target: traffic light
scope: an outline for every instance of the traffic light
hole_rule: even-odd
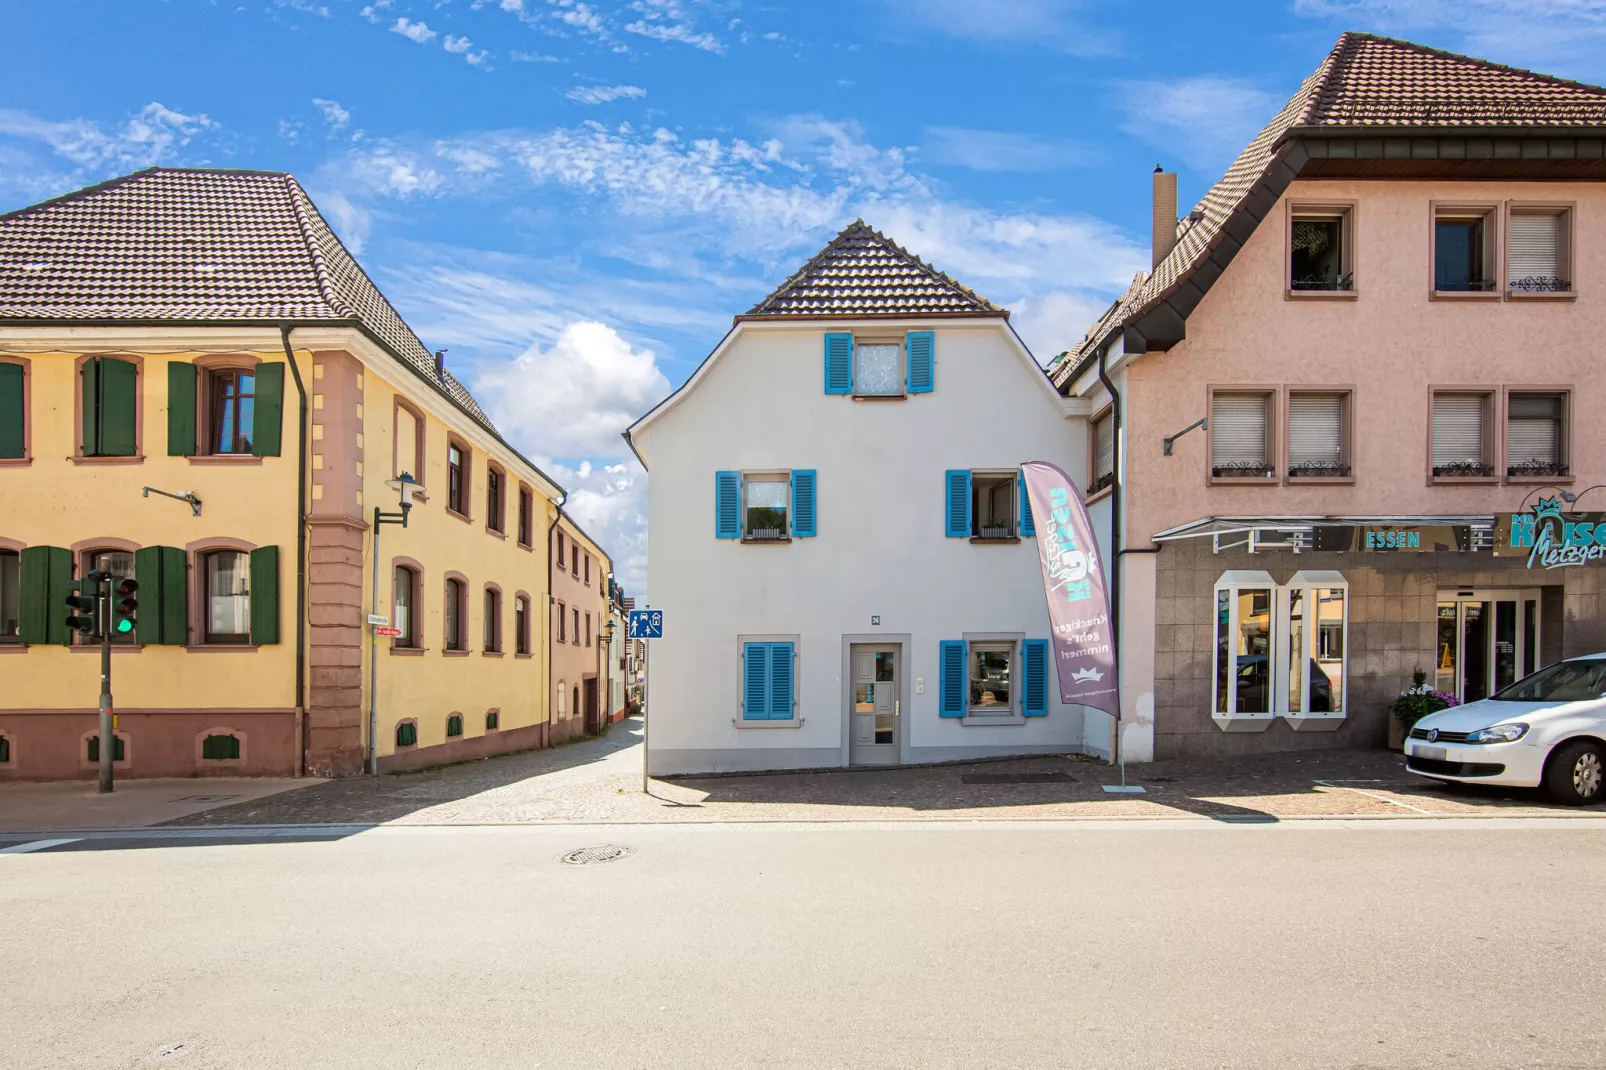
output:
[[[122,578],[115,591],[113,631],[115,635],[123,636],[132,634],[137,625],[136,613],[138,608],[138,600],[134,597],[140,585],[132,578]]]
[[[98,578],[86,578],[73,582],[72,587],[77,593],[65,597],[65,605],[72,611],[65,620],[69,629],[87,637],[93,637],[97,629],[96,615],[100,582]]]

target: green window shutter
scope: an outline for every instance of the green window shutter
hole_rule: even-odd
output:
[[[240,742],[238,737],[232,735],[214,735],[206,737],[203,742],[202,759],[207,760],[236,760],[240,758]]]
[[[104,456],[134,456],[136,452],[136,435],[138,370],[132,362],[111,358],[101,358],[99,372],[99,453]]]
[[[447,737],[458,737],[463,735],[463,725],[462,716],[454,714],[448,718],[446,732]]]
[[[100,742],[98,735],[87,738],[87,760],[92,763],[99,762]],[[114,736],[113,757],[114,762],[125,761],[125,744],[122,736]]]
[[[250,602],[252,643],[256,645],[279,643],[279,547],[266,545],[251,552]]]
[[[153,592],[157,601],[153,611],[145,611],[142,598],[142,613],[147,617],[160,619],[160,643],[164,645],[188,645],[188,558],[183,548],[157,547],[160,553],[160,565],[157,584],[146,584],[142,579],[140,593]]]
[[[19,639],[25,644],[40,645],[51,642],[52,629],[50,622],[57,617],[65,618],[67,611],[64,604],[59,605],[59,614],[53,607],[51,584],[52,562],[58,554],[66,554],[70,583],[71,551],[47,546],[25,547],[20,553]],[[63,589],[60,596],[64,600],[69,592]],[[64,620],[57,626],[66,631]]]
[[[47,623],[47,642],[53,644],[70,645],[72,633],[66,622],[68,612],[64,601],[73,591],[74,574],[72,553],[69,549],[49,546],[47,559],[48,592],[46,601]]]
[[[283,362],[258,364],[255,370],[254,391],[254,411],[251,433],[252,454],[259,457],[281,455],[285,366]]]
[[[162,622],[161,547],[143,547],[134,552],[135,579],[141,584],[137,596],[140,606],[137,616],[136,638],[141,645],[154,645],[162,643]]]
[[[197,443],[196,413],[197,409],[197,370],[194,364],[182,361],[173,361],[168,364],[168,435],[167,452],[169,456],[195,456]]]
[[[398,724],[396,731],[396,743],[397,747],[406,746],[412,746],[416,744],[416,725],[410,722]]]
[[[81,449],[84,456],[99,455],[100,404],[99,377],[101,358],[94,357],[85,360],[81,367],[81,418],[82,432]]]
[[[22,364],[0,363],[0,458],[22,458],[24,454],[26,412],[24,402],[24,370]]]

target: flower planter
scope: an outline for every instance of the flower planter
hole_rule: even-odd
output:
[[[1387,726],[1387,745],[1390,750],[1398,752],[1402,750],[1407,730],[1402,721],[1391,710],[1386,712]]]

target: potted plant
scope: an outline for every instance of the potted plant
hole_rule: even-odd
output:
[[[1392,716],[1389,727],[1389,748],[1395,750],[1401,749],[1407,734],[1416,722],[1427,715],[1459,704],[1459,700],[1452,693],[1435,690],[1426,683],[1426,672],[1418,667],[1413,673],[1413,685],[1399,694],[1390,706]]]

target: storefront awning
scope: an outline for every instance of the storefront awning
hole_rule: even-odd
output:
[[[1286,515],[1280,516],[1206,517],[1156,533],[1151,540],[1160,543],[1210,536],[1214,553],[1244,548],[1250,553],[1274,550],[1310,551],[1317,550],[1375,552],[1489,551],[1493,545],[1495,517],[1491,515],[1324,515]]]

